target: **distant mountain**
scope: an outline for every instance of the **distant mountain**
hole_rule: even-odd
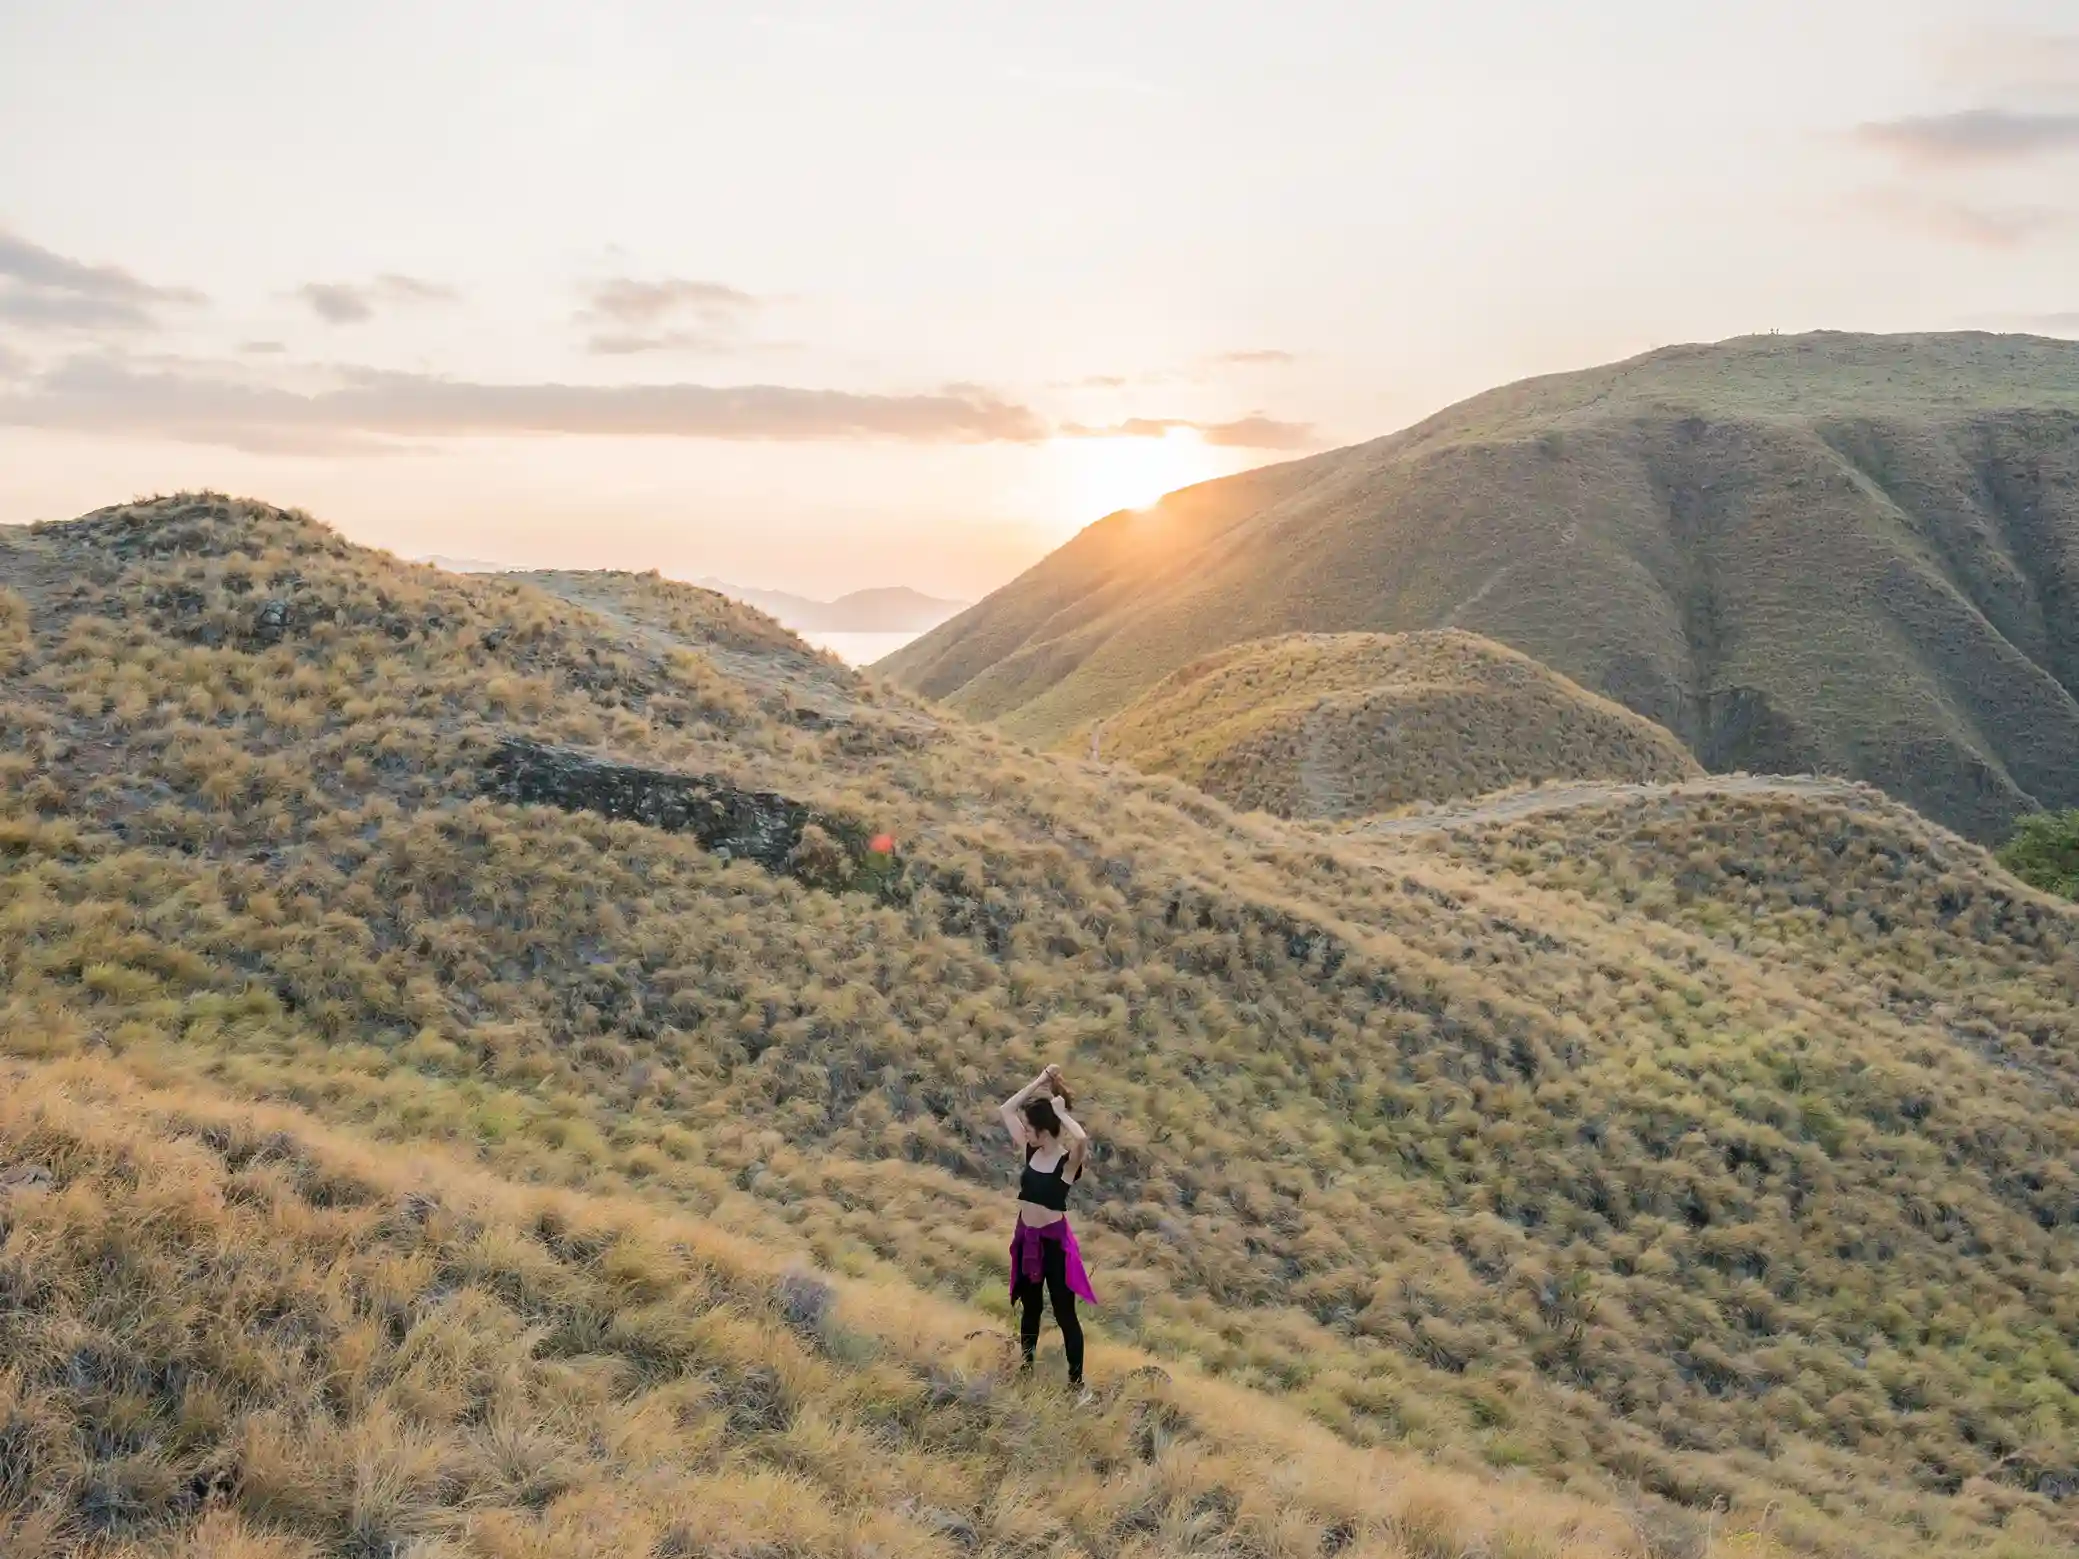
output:
[[[827,602],[783,591],[750,588],[707,577],[696,584],[758,609],[797,632],[860,633],[922,633],[964,611],[970,603],[936,598],[905,586],[869,588],[851,592]],[[410,560],[457,573],[501,573],[524,572],[518,565],[426,553]]]
[[[867,633],[918,633],[934,628],[966,609],[968,603],[931,597],[906,586],[871,588],[851,592],[827,602],[786,592],[743,587],[709,577],[698,582],[703,586],[762,610],[786,626],[800,632]]]
[[[501,573],[518,571],[514,565],[476,559],[452,557],[436,554],[417,555],[409,560],[442,569],[448,572],[469,574],[484,573]]]
[[[1101,756],[1122,759],[1150,772],[1174,774],[1237,807],[1292,817],[1343,819],[1547,781],[1669,782],[1700,777],[1701,768],[1671,732],[1581,688],[1520,653],[1470,633],[1446,631],[1400,635],[1288,635],[1220,650],[1177,671],[1104,723],[1098,734]]]
[[[1882,337],[1825,333],[1670,348],[1615,365],[1523,382],[1476,397],[1398,435],[1186,489],[1146,511],[1108,516],[979,605],[881,663],[898,681],[1031,741],[1060,743],[1211,650],[1284,633],[1462,628],[1505,643],[1669,728],[1713,771],[1828,772],[1870,781],[1952,827],[1987,840],[2039,805],[2079,805],[2079,342],[1981,333]]]

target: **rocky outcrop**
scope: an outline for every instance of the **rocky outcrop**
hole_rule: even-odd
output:
[[[485,792],[496,799],[523,804],[544,804],[692,835],[707,849],[727,859],[747,859],[776,874],[788,875],[824,891],[862,891],[893,898],[899,891],[904,866],[892,849],[876,850],[868,829],[783,795],[741,788],[720,777],[641,767],[522,738],[503,740],[485,767]]]

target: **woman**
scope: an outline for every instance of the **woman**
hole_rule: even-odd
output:
[[[1058,1067],[1052,1064],[1000,1107],[1000,1116],[1023,1157],[1017,1227],[1011,1247],[1011,1300],[1022,1306],[1021,1335],[1024,1368],[1032,1368],[1040,1328],[1043,1291],[1062,1333],[1071,1387],[1082,1389],[1084,1353],[1082,1332],[1076,1313],[1076,1296],[1096,1304],[1065,1209],[1070,1188],[1080,1177],[1088,1153],[1088,1134],[1069,1114],[1071,1099]]]

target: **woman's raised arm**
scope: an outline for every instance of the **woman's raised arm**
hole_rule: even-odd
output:
[[[1055,1113],[1060,1122],[1067,1147],[1067,1177],[1072,1182],[1080,1177],[1087,1157],[1090,1139],[1085,1129],[1070,1115],[1064,1102],[1057,1096],[1055,1103]]]
[[[1043,1088],[1050,1087],[1053,1068],[1049,1067],[1004,1102],[999,1109],[999,1114],[1014,1143],[1021,1148],[1028,1143],[1028,1130],[1023,1114],[1023,1107],[1032,1096]]]

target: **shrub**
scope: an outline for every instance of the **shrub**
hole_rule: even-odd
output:
[[[2036,813],[2023,819],[2013,837],[1996,854],[2001,864],[2025,882],[2040,889],[2079,901],[2079,809]]]

